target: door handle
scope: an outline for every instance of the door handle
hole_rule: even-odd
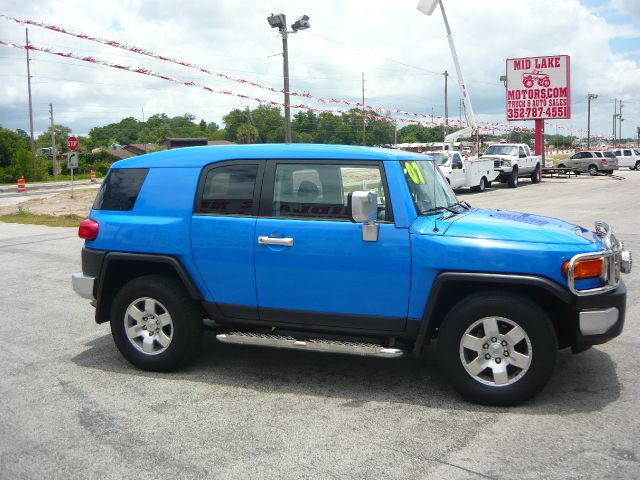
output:
[[[258,243],[261,245],[272,245],[292,247],[294,244],[294,239],[286,237],[285,238],[281,238],[265,236],[258,236]]]

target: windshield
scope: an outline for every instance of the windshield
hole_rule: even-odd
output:
[[[450,159],[451,155],[449,152],[427,152],[428,157],[431,157],[435,161],[437,165],[446,165]]]
[[[486,155],[492,155],[490,154],[499,155],[507,155],[518,156],[518,149],[516,146],[504,145],[490,145],[485,152]]]
[[[458,205],[458,201],[453,191],[440,171],[433,160],[415,161],[401,161],[402,169],[413,201],[417,211],[421,215],[425,215],[438,212]]]

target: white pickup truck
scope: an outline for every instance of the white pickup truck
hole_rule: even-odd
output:
[[[490,145],[481,157],[481,159],[493,159],[494,167],[498,175],[497,179],[503,183],[507,183],[510,188],[517,188],[519,177],[530,176],[532,183],[539,183],[541,178],[542,156],[532,156],[528,145],[524,144],[499,143]]]
[[[432,156],[452,188],[461,188],[468,187],[473,191],[481,192],[485,190],[498,175],[499,172],[495,171],[492,159],[479,158],[473,158],[465,159],[460,152],[441,150],[443,151],[426,152],[426,155]]]
[[[640,170],[640,149],[626,148],[619,149],[613,151],[614,155],[618,158],[618,167],[627,167],[632,170]]]

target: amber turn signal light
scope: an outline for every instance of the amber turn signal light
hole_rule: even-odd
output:
[[[597,258],[593,259],[577,260],[574,265],[574,278],[577,279],[596,278],[602,275],[604,266],[604,262],[602,258]],[[568,277],[568,269],[570,261],[566,261],[562,266],[562,273],[564,277]]]

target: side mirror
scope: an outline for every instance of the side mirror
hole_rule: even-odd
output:
[[[351,221],[355,223],[370,223],[377,219],[377,194],[370,191],[355,191],[348,194],[348,211]]]
[[[363,241],[378,241],[378,235],[379,225],[375,223],[377,216],[377,194],[370,191],[355,191],[348,194],[348,213],[352,222],[357,223],[363,223],[363,233],[362,235]]]

